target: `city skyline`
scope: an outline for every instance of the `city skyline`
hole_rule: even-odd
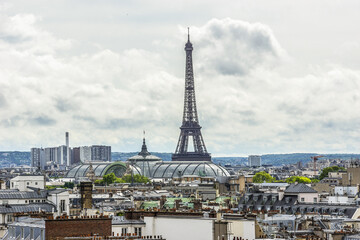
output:
[[[189,1],[180,1],[169,7],[164,1],[123,3],[112,1],[92,2],[80,1],[49,4],[43,1],[5,1],[0,7],[0,150],[28,150],[32,147],[63,146],[64,132],[70,131],[70,146],[81,146],[97,144],[111,145],[114,152],[137,152],[141,146],[142,130],[146,129],[149,152],[175,152],[183,108],[185,56],[183,49],[189,25],[194,49],[193,56],[196,94],[200,120],[208,151],[214,156],[301,152],[360,153],[360,114],[357,110],[360,106],[360,32],[355,30],[360,18],[357,14],[360,4],[356,1],[320,1],[315,3],[308,1],[297,1],[290,4],[285,1],[275,1],[270,4],[258,1],[243,1],[218,7],[215,1],[193,3]]]

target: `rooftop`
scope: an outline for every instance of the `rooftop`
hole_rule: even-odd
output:
[[[32,191],[34,192],[28,191],[10,190],[0,190],[0,199],[37,199],[46,198],[47,194],[47,190]]]
[[[284,192],[287,193],[317,193],[317,191],[310,187],[305,184],[301,183],[297,183],[299,184],[291,184],[286,188]]]

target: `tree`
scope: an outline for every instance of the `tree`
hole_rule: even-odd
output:
[[[264,171],[263,171],[256,173],[253,178],[253,182],[256,183],[261,183],[265,182],[269,183],[274,181],[274,179],[271,175]]]
[[[320,173],[319,179],[321,180],[326,177],[328,177],[328,173],[331,172],[345,171],[346,169],[343,167],[335,166],[331,166],[333,167],[327,167],[323,169],[322,170],[321,175]]]
[[[103,182],[108,185],[114,183],[117,179],[117,178],[114,173],[109,173],[111,174],[104,175],[103,178]]]
[[[73,183],[75,182],[65,182],[64,186],[62,187],[66,188],[73,189],[75,184]]]
[[[316,178],[312,178],[311,181],[313,183],[318,183],[320,180]]]
[[[133,176],[134,180],[134,183],[146,183],[150,182],[150,179],[144,176],[138,174],[134,174]],[[124,181],[122,182],[131,183],[132,181],[132,176],[130,175],[126,175],[121,178]]]
[[[295,183],[295,182],[299,183],[303,183],[307,184],[312,182],[311,181],[309,178],[301,176],[294,176],[287,178],[285,181],[288,183]]]
[[[114,173],[109,173],[111,174],[104,175],[102,180],[97,180],[96,179],[95,184],[106,184],[108,185],[114,183],[131,183],[132,181],[132,176],[130,175],[125,175],[121,178],[117,178]],[[150,179],[144,176],[138,174],[134,174],[136,175],[133,175],[134,179],[134,183],[146,183],[150,182]]]
[[[103,180],[101,179],[97,179],[96,181],[95,179],[95,184],[102,185],[103,184]]]

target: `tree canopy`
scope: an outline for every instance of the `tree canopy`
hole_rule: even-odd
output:
[[[66,188],[73,189],[75,185],[74,182],[65,182],[64,186],[62,187]]]
[[[113,183],[118,179],[115,175],[114,173],[109,173],[111,174],[104,175],[102,180],[104,181],[102,182],[108,185]]]
[[[312,182],[316,182],[319,180],[317,179],[310,179],[306,177],[300,176],[292,176],[284,180],[277,180],[265,171],[261,171],[261,172],[256,173],[253,178],[253,182],[256,183],[261,183],[265,182],[269,183],[273,182],[280,183],[285,183],[283,182],[290,183],[295,183],[295,182],[299,183],[303,183],[307,184]]]
[[[312,182],[311,179],[307,178],[308,177],[298,176],[293,176],[288,178],[284,181],[287,183],[295,183],[295,182],[299,183],[303,183],[307,184]]]
[[[102,180],[96,180],[95,183],[98,184],[104,184],[108,185],[114,183],[131,183],[132,181],[132,176],[130,175],[126,175],[121,178],[117,178],[114,173],[109,173],[111,174],[104,175]],[[150,182],[150,179],[144,176],[137,174],[135,174],[133,175],[134,183],[146,183]]]
[[[345,171],[346,169],[343,167],[335,166],[331,166],[333,167],[327,167],[323,169],[322,170],[321,175],[320,173],[319,179],[321,180],[326,177],[328,177],[328,173],[331,172]]]
[[[265,182],[269,183],[274,181],[274,179],[271,175],[264,171],[260,171],[262,172],[258,172],[254,175],[253,180],[254,183],[261,183]]]

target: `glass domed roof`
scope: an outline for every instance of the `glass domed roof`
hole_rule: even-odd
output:
[[[90,165],[92,165],[93,170],[96,177],[101,177],[105,175],[113,172],[117,177],[122,177],[125,173],[127,168],[125,163],[121,162],[93,162],[89,163],[84,163],[73,168],[69,170],[66,176],[68,178],[86,177],[86,175],[90,169]]]
[[[164,162],[156,164],[153,171],[152,178],[169,178],[180,177],[186,175],[195,175],[205,177],[231,176],[227,170],[220,166],[208,161],[193,161],[189,162],[181,161],[173,161],[171,162]]]

